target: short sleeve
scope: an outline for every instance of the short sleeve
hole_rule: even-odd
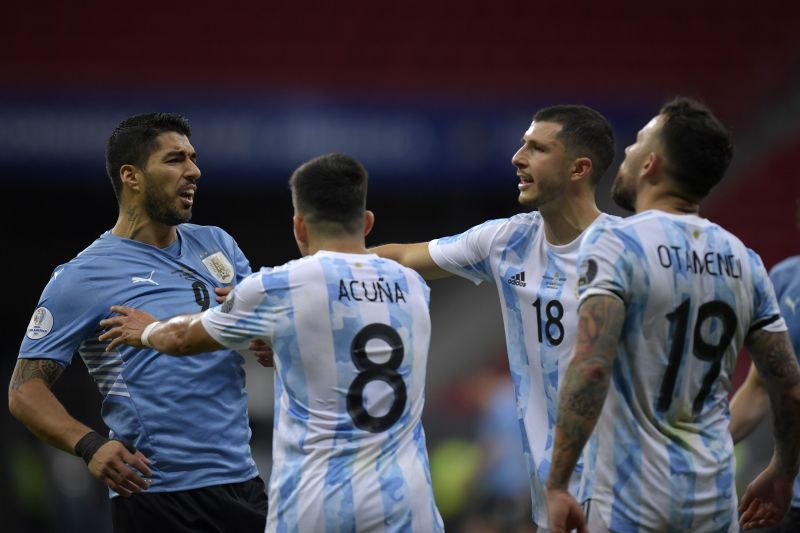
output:
[[[610,223],[600,223],[591,228],[581,243],[578,255],[578,287],[580,302],[593,295],[611,295],[617,297],[627,304],[629,300],[629,294],[631,283],[632,269],[623,241]]]
[[[251,267],[247,258],[238,245],[235,240],[232,240],[234,251],[234,261],[236,272],[236,282],[240,283],[244,278],[252,273]]]
[[[761,329],[771,332],[787,331],[787,326],[781,315],[773,285],[759,256],[752,250],[748,249],[748,257],[750,264],[750,270],[752,278],[753,293],[753,318],[749,331],[753,331]]]
[[[490,261],[492,245],[507,219],[500,219],[486,222],[457,235],[436,239],[429,243],[429,253],[436,264],[441,268],[451,273],[470,280],[477,284],[486,281],[492,281],[492,273]]]
[[[264,340],[267,344],[271,344],[271,329],[267,310],[264,304],[266,296],[261,272],[248,276],[231,291],[223,303],[204,312],[201,318],[204,328],[211,337],[224,346],[236,350],[248,349],[250,340],[257,339]]]
[[[68,264],[59,267],[55,270],[43,291],[36,308],[33,313],[20,347],[19,359],[35,359],[42,358],[55,360],[68,367],[81,342],[98,333],[100,320],[107,315],[107,306],[97,301],[96,294],[82,278],[80,269]]]

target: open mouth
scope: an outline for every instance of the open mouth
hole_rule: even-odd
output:
[[[178,196],[186,208],[192,207],[194,200],[195,190],[191,189],[188,189],[183,191],[179,192]]]

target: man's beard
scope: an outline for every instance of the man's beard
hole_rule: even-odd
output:
[[[540,180],[537,184],[538,194],[534,197],[529,199],[524,197],[521,194],[518,198],[518,202],[525,207],[529,209],[535,210],[548,203],[559,198],[563,197],[565,193],[563,185],[558,183],[549,183]]]
[[[175,197],[171,198],[162,191],[154,194],[147,191],[144,201],[144,208],[147,215],[153,221],[167,225],[173,226],[190,221],[192,213],[190,208],[182,212],[175,207]]]
[[[631,188],[626,188],[622,178],[621,174],[618,174],[612,185],[611,195],[614,202],[619,206],[629,211],[635,212],[635,191]]]

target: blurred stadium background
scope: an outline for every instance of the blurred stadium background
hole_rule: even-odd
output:
[[[787,1],[624,2],[441,1],[306,3],[241,2],[230,4],[140,2],[12,2],[0,7],[0,182],[5,200],[3,219],[7,237],[3,275],[9,295],[2,311],[3,384],[10,378],[22,334],[50,273],[114,224],[117,207],[104,170],[103,147],[110,130],[127,115],[152,111],[177,111],[191,118],[202,174],[193,223],[220,225],[235,236],[254,268],[282,263],[297,256],[290,225],[291,207],[286,181],[297,164],[322,153],[340,150],[363,160],[371,175],[369,207],[377,213],[377,225],[368,243],[413,242],[456,233],[482,221],[518,213],[515,171],[509,161],[536,108],[557,103],[585,103],[603,112],[616,127],[618,156],[597,194],[601,209],[622,215],[607,197],[611,180],[626,145],[666,98],[679,94],[700,97],[735,131],[736,155],[727,179],[703,206],[704,214],[731,230],[762,255],[768,267],[800,250],[796,217],[800,187],[796,164],[800,148],[800,3]],[[491,495],[528,498],[516,440],[508,383],[500,312],[493,289],[457,279],[432,282],[433,331],[425,422],[439,504],[452,531],[524,531],[505,523],[522,511],[498,507]],[[105,491],[89,477],[82,461],[41,444],[3,409],[0,415],[0,527],[7,532],[101,532],[110,530]],[[248,366],[254,450],[265,480],[269,473],[272,406],[271,370]],[[100,430],[99,395],[78,357],[54,388],[74,416]],[[771,450],[770,434],[764,429],[739,450],[740,484],[753,476]],[[734,385],[739,384],[750,361],[742,356]]]

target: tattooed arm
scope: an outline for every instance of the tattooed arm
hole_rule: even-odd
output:
[[[18,359],[9,386],[9,411],[40,439],[71,454],[75,454],[75,444],[92,429],[73,418],[50,390],[65,368],[58,362],[51,359]]]
[[[624,303],[615,296],[594,295],[587,298],[579,308],[578,335],[573,355],[561,386],[553,455],[547,486],[548,508],[551,531],[571,531],[576,528],[580,532],[586,532],[583,513],[579,505],[567,490],[569,481],[582,450],[596,424],[608,391],[612,367],[625,315]]]
[[[583,448],[595,426],[607,394],[613,361],[625,316],[624,303],[615,296],[595,295],[586,299],[579,308],[578,335],[573,355],[561,386],[553,457],[547,487],[566,489],[570,478]]]
[[[151,477],[150,462],[140,451],[130,451],[121,442],[100,437],[90,428],[73,418],[49,389],[65,369],[57,362],[50,359],[18,359],[9,387],[9,408],[12,414],[40,439],[69,453],[77,455],[76,448],[78,442],[94,436],[91,454],[81,453],[87,463],[90,474],[124,497],[147,489],[149,482],[139,474]]]
[[[748,487],[740,502],[740,522],[744,529],[755,527],[770,527],[780,522],[791,502],[793,481],[798,471],[800,451],[800,370],[787,332],[772,332],[757,330],[748,335],[746,343],[764,387],[768,393],[773,415],[775,444],[772,460],[768,466]]]
[[[800,452],[800,371],[788,332],[773,333],[758,329],[747,337],[747,347],[765,387],[768,392],[774,419],[774,433],[776,444],[773,459],[782,472],[794,475],[798,473],[798,456]]]

